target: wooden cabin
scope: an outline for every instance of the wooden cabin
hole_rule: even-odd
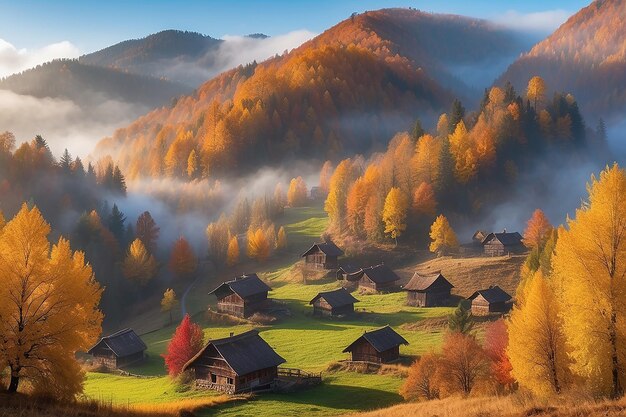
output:
[[[241,318],[246,318],[261,310],[266,306],[268,299],[268,292],[272,289],[260,279],[257,274],[245,274],[233,280],[223,283],[208,294],[214,294],[217,298],[217,309],[219,313],[229,314]]]
[[[390,290],[394,288],[400,278],[396,273],[384,264],[377,265],[362,269],[361,275],[358,281],[358,287],[375,291]]]
[[[322,269],[338,269],[338,258],[343,255],[343,251],[331,241],[314,244],[311,248],[301,255],[301,257],[305,258],[305,262],[306,266]]]
[[[487,315],[491,313],[506,313],[512,308],[512,296],[507,293],[498,286],[491,286],[487,289],[477,291],[468,298],[471,302],[471,311],[473,315]]]
[[[140,337],[131,328],[127,328],[100,339],[94,346],[89,349],[87,353],[93,356],[93,363],[111,369],[115,369],[137,363],[144,359],[147,347]]]
[[[451,289],[455,287],[439,272],[427,274],[415,272],[412,278],[403,288],[407,293],[407,305],[421,307],[427,307],[446,306],[450,304],[451,298]]]
[[[342,352],[351,352],[351,361],[359,361],[379,363],[389,363],[399,359],[399,345],[408,345],[408,342],[388,325],[372,331],[367,331],[346,348]]]
[[[505,229],[502,233],[490,233],[483,239],[482,244],[485,255],[492,256],[502,256],[506,254],[523,252],[524,248],[522,241],[522,236],[517,232],[507,233]]]
[[[262,390],[272,388],[278,376],[278,366],[285,362],[260,336],[258,330],[251,330],[238,335],[210,341],[190,360],[183,366],[183,371],[192,370],[195,378],[195,384],[197,388],[209,389],[232,394]]]
[[[308,304],[313,305],[313,314],[321,316],[337,316],[348,315],[354,313],[354,303],[360,301],[353,297],[345,288],[340,288],[332,291],[320,292]]]
[[[343,265],[337,270],[336,274],[337,280],[351,282],[358,282],[361,276],[362,272],[362,268],[356,266],[350,265]]]

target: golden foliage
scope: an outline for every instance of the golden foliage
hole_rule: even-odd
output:
[[[188,277],[192,275],[197,271],[198,261],[194,252],[190,244],[185,238],[181,236],[174,243],[170,257],[169,264],[169,268],[177,277],[182,278]]]
[[[382,215],[382,219],[385,225],[385,229],[384,232],[390,235],[392,239],[398,240],[397,239],[406,229],[406,218],[408,213],[409,201],[407,196],[398,188],[394,187],[388,192],[384,205]]]
[[[248,241],[247,248],[247,253],[249,257],[260,262],[265,262],[269,258],[271,250],[270,244],[264,230],[261,228],[254,230],[249,230],[247,236]]]
[[[527,223],[527,227],[524,232],[523,242],[526,247],[533,249],[542,247],[545,242],[548,238],[553,227],[541,209],[536,209]]]
[[[289,206],[293,207],[297,207],[306,205],[308,198],[308,190],[305,182],[302,177],[298,176],[297,178],[293,178],[290,183],[287,194],[287,202]]]
[[[534,103],[534,108],[537,109],[537,104],[542,102],[544,100],[546,91],[546,86],[544,80],[539,76],[534,76],[529,80],[527,88],[527,98]]]
[[[281,226],[278,231],[277,236],[276,245],[276,249],[280,250],[281,249],[285,249],[287,245],[287,235],[285,230],[283,226]]]
[[[439,215],[431,226],[430,233],[431,242],[429,248],[431,252],[439,254],[444,254],[450,251],[457,249],[459,245],[456,235],[454,232],[447,219],[444,215]]]
[[[426,182],[422,182],[415,190],[413,194],[413,198],[412,207],[415,213],[419,215],[434,216],[436,213],[437,202],[436,202],[434,190],[431,184]]]
[[[227,253],[227,265],[231,267],[235,265],[239,262],[240,253],[238,240],[237,236],[232,236],[229,241]]]
[[[173,289],[168,288],[164,293],[161,302],[161,311],[167,312],[171,311],[174,307],[178,305],[178,301],[176,297],[176,295]]]
[[[328,196],[325,202],[324,209],[328,214],[331,225],[341,230],[345,222],[347,196],[348,192],[348,188],[353,176],[353,166],[350,159],[344,159],[339,164],[331,177]]]
[[[24,204],[15,217],[5,225],[0,236],[0,275],[2,279],[0,292],[0,335],[0,368],[9,367],[11,379],[9,390],[16,390],[20,381],[26,380],[35,392],[46,393],[56,398],[69,400],[82,391],[83,372],[75,358],[76,352],[88,349],[96,340],[101,331],[102,314],[98,309],[102,290],[94,278],[91,267],[86,263],[83,252],[71,252],[69,241],[62,238],[52,248],[47,239],[51,229],[36,207],[30,209]]]
[[[443,376],[441,373],[440,358],[435,354],[431,352],[421,356],[418,361],[417,359],[409,369],[409,373],[404,383],[400,389],[400,393],[404,399],[408,401],[423,400],[431,400],[439,397],[439,387]]]
[[[152,279],[156,274],[158,266],[156,261],[153,255],[149,254],[144,245],[140,239],[135,239],[130,246],[122,266],[122,270],[125,277],[144,285]]]

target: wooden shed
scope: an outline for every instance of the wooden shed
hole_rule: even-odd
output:
[[[217,308],[218,312],[244,318],[248,317],[259,311],[267,304],[268,292],[272,289],[260,279],[257,274],[245,274],[233,280],[223,283],[208,294],[214,294],[217,298]]]
[[[358,281],[358,287],[376,291],[389,290],[395,287],[400,278],[396,273],[384,264],[378,264],[380,265],[371,266],[367,268],[363,268],[361,275]]]
[[[471,312],[475,315],[486,315],[490,313],[506,313],[512,308],[512,296],[507,293],[498,286],[491,286],[487,289],[477,291],[468,298],[471,302]]]
[[[511,253],[518,253],[523,251],[524,247],[522,243],[522,236],[517,232],[508,233],[506,230],[501,233],[490,233],[483,239],[482,244],[485,255],[492,256],[502,256]]]
[[[356,266],[350,265],[343,265],[337,270],[336,274],[337,280],[341,280],[351,282],[358,282],[361,276],[362,272],[362,268]]]
[[[102,338],[92,347],[86,352],[94,357],[94,364],[104,366],[110,369],[115,369],[134,364],[143,360],[147,347],[140,337],[131,328],[127,328]]]
[[[353,297],[345,288],[340,288],[332,291],[320,292],[308,303],[313,306],[313,314],[323,316],[335,316],[348,315],[354,313],[354,303],[360,301]]]
[[[399,345],[408,345],[408,342],[388,325],[378,329],[366,332],[342,351],[345,353],[350,351],[352,361],[359,361],[379,363],[388,363],[399,359]]]
[[[183,370],[192,370],[194,374],[196,387],[224,392],[231,394],[256,391],[271,388],[274,384],[278,376],[278,366],[285,362],[260,336],[257,330],[251,330],[238,335],[209,341],[206,346],[184,365]]]
[[[343,255],[343,251],[330,240],[326,242],[314,244],[311,248],[301,255],[301,257],[305,258],[305,264],[311,267],[323,269],[338,269],[338,258]]]
[[[423,274],[415,272],[412,278],[403,288],[407,293],[407,305],[421,307],[425,307],[446,306],[450,304],[451,296],[451,289],[455,287],[439,272],[427,274]]]

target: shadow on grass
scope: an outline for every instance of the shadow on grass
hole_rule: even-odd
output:
[[[306,412],[321,411],[315,408],[337,409],[341,414],[341,410],[360,411],[387,407],[401,402],[402,398],[398,393],[363,387],[332,384],[332,378],[328,378],[322,385],[310,389],[292,393],[282,394],[260,394],[247,402],[234,402],[203,410],[201,416],[216,416],[224,413],[238,415],[254,415],[261,411],[264,402],[278,402],[284,405],[285,409],[289,409],[291,404],[312,406],[302,412]],[[249,409],[249,411],[242,410],[245,408]]]

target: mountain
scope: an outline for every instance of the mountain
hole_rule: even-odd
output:
[[[571,91],[580,103],[583,113],[592,119],[600,116],[610,119],[622,116],[626,105],[626,0],[597,0],[571,17],[551,35],[515,61],[499,79],[498,83],[502,84],[509,80],[519,91],[523,92],[530,77],[538,75],[545,79],[549,91]]]
[[[224,41],[194,32],[171,30],[165,30],[140,39],[127,40],[93,53],[80,57],[80,62],[87,64],[113,68],[133,73],[147,75],[159,78],[165,78],[194,87],[199,85],[206,80],[205,74],[200,68],[209,69],[214,65],[219,47]]]
[[[366,152],[382,148],[394,133],[407,128],[417,116],[431,124],[441,112],[448,109],[455,96],[467,97],[472,88],[454,75],[453,67],[479,68],[504,56],[516,53],[523,46],[514,34],[481,20],[448,15],[435,15],[411,9],[387,9],[353,16],[289,53],[255,64],[235,68],[203,84],[193,95],[181,98],[173,107],[156,110],[102,141],[96,150],[102,154],[110,154],[116,158],[131,178],[139,175],[188,177],[188,165],[193,165],[191,177],[223,175],[235,168],[243,172],[287,158],[337,158],[349,151]]]

